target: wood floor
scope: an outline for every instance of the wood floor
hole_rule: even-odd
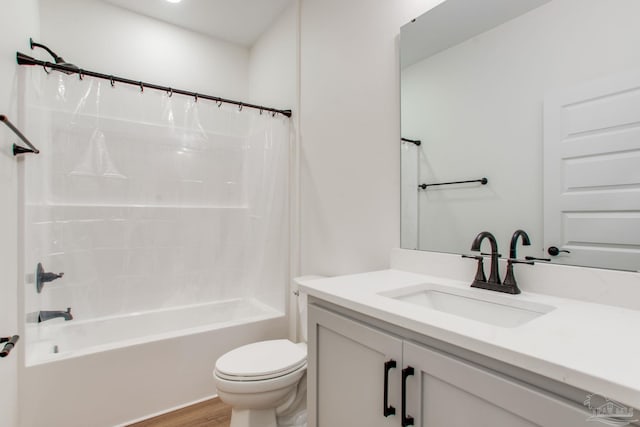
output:
[[[152,418],[131,425],[128,427],[229,427],[231,415],[231,408],[222,402],[217,398],[215,398],[162,415]]]

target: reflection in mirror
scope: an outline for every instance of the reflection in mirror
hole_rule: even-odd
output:
[[[550,259],[554,263],[640,271],[640,48],[640,28],[635,17],[640,16],[640,2],[633,0],[550,0],[469,2],[465,0],[448,0],[401,28],[401,56],[402,138],[421,141],[420,145],[401,140],[402,248],[469,254],[471,241],[482,230],[494,233],[505,255],[514,230],[526,229],[533,245],[519,249],[519,257],[530,256]],[[476,182],[420,188],[421,184],[476,180],[487,177],[487,185]]]

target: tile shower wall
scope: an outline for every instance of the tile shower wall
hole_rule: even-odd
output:
[[[73,301],[73,312],[77,319],[83,319],[243,296],[243,234],[247,228],[246,209],[238,208],[119,206],[59,206],[33,207],[27,222],[33,224],[33,234],[39,237],[34,258],[40,260],[48,271],[65,272],[64,277],[46,285],[33,309],[64,309]]]
[[[40,295],[36,294],[33,277],[25,298],[27,312],[72,308],[75,320],[94,318],[234,298],[258,298],[283,310],[286,278],[288,146],[287,120],[256,112],[187,99],[173,100],[163,93],[140,94],[137,88],[121,88],[112,92],[108,82],[81,82],[64,76],[48,76],[40,83],[45,87],[37,96],[47,104],[45,108],[35,103],[30,107],[31,129],[41,132],[42,154],[27,163],[26,208],[27,270],[34,271],[40,261],[48,272],[65,272],[64,277],[47,284]],[[65,88],[65,98],[60,97],[60,84]]]

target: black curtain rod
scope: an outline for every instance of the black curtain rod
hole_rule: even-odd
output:
[[[208,95],[159,85],[115,76],[77,68],[76,66],[65,64],[58,64],[39,60],[29,56],[20,52],[16,52],[16,57],[18,65],[38,65],[43,67],[49,73],[49,69],[58,70],[70,74],[78,74],[80,77],[87,76],[98,78],[110,81],[112,85],[116,82],[137,86],[142,90],[146,88],[164,91],[172,95],[173,93],[194,97],[196,101],[201,98],[217,102],[218,104],[223,103],[237,105],[241,109],[245,107],[266,111],[276,114],[281,114],[287,117],[291,117],[293,111],[272,108]]]

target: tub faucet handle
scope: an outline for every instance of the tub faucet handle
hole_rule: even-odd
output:
[[[45,272],[45,271],[41,263],[37,263],[36,279],[36,283],[37,293],[41,293],[44,284],[55,280],[63,277],[64,273],[62,272],[57,274],[50,272]]]

